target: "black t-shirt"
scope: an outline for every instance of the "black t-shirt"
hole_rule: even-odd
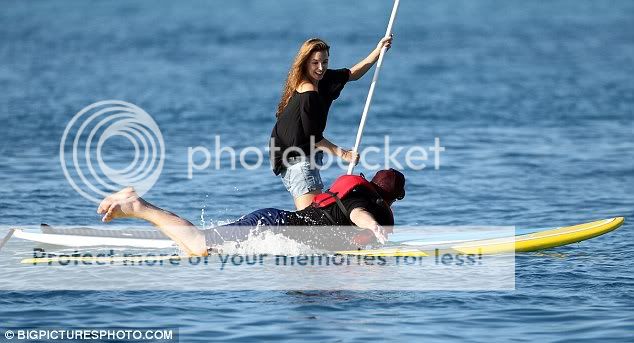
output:
[[[381,204],[382,200],[375,195],[361,187],[355,189],[344,198],[341,201],[348,214],[346,215],[336,203],[323,208],[315,208],[310,206],[305,209],[291,213],[287,219],[289,225],[300,226],[341,226],[354,225],[350,220],[348,215],[356,208],[363,208],[371,214],[380,225],[386,226],[390,226],[394,225],[391,211],[385,206]],[[328,215],[324,214],[325,211]]]
[[[314,137],[316,143],[322,140],[330,107],[333,101],[339,97],[341,91],[350,78],[350,71],[346,68],[335,70],[328,69],[318,84],[318,91],[309,91],[301,93],[295,92],[284,110],[280,115],[272,131],[270,143],[271,151],[270,157],[272,169],[277,176],[283,169],[282,156],[285,149],[292,147],[299,147],[307,156],[310,152],[310,136]],[[296,153],[288,153],[289,158],[298,154]]]

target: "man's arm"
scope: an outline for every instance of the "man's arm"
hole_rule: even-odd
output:
[[[363,208],[358,207],[354,209],[350,212],[350,219],[354,224],[360,228],[364,229],[368,229],[372,231],[377,239],[378,243],[384,244],[387,240],[387,234],[382,226],[378,224],[373,215]]]

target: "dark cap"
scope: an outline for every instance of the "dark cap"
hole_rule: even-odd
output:
[[[405,178],[402,173],[394,169],[390,169],[388,170],[381,170],[376,173],[371,182],[376,185],[380,194],[386,202],[387,201],[402,200],[405,195]]]

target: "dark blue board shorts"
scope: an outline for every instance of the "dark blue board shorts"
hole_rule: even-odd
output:
[[[373,235],[366,230],[361,231],[357,228],[349,226],[289,226],[288,216],[294,212],[271,208],[265,208],[249,213],[233,223],[209,229],[204,230],[206,245],[209,249],[228,241],[237,242],[248,240],[249,234],[256,230],[271,232],[275,234],[281,234],[295,241],[303,243],[315,248],[329,250],[344,250],[355,249],[361,245],[371,244],[374,239]]]
[[[255,229],[259,227],[266,226],[267,231],[278,233],[280,227],[285,226],[287,217],[290,212],[273,208],[266,208],[251,212],[234,222],[226,225],[204,230],[207,247],[209,247],[220,244],[226,241],[243,241],[247,239],[249,234]]]

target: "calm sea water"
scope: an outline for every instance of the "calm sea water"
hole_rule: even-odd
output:
[[[515,225],[522,228],[558,226],[617,216],[626,216],[624,227],[603,237],[541,253],[517,255],[515,292],[74,292],[3,292],[0,296],[0,324],[6,327],[148,327],[179,326],[182,341],[349,341],[426,339],[436,341],[627,341],[633,331],[632,225],[626,220],[634,217],[634,4],[630,1],[562,1],[538,2],[476,1],[403,1],[395,28],[395,44],[386,59],[363,143],[378,146],[389,133],[395,146],[432,145],[437,136],[445,148],[439,170],[408,171],[407,198],[395,206],[398,225]],[[370,51],[383,33],[391,5],[390,1],[285,1],[250,1],[4,2],[0,14],[0,179],[0,225],[33,225],[42,222],[69,225],[96,225],[95,205],[78,195],[65,180],[58,159],[60,138],[69,119],[83,107],[99,100],[116,99],[132,102],[150,113],[160,127],[167,147],[163,173],[146,198],[197,223],[230,220],[259,207],[292,208],[291,199],[266,166],[257,170],[203,170],[187,176],[187,147],[213,147],[216,133],[227,147],[265,146],[274,120],[274,110],[289,65],[301,41],[313,36],[324,37],[332,46],[331,67],[349,67]],[[333,107],[326,135],[338,144],[351,147],[371,77],[348,85]],[[342,171],[334,167],[322,173],[328,183]],[[126,151],[114,152],[114,158],[126,158]]]

